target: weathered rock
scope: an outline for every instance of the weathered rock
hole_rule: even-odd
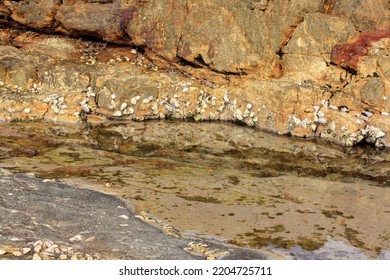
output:
[[[186,19],[187,10],[186,8],[186,0],[180,0],[178,1],[146,1],[140,5],[134,14],[134,16],[128,24],[127,31],[132,40],[135,45],[143,47],[147,47],[159,54],[171,60],[177,60],[177,47],[179,43],[183,26]]]
[[[325,135],[324,130],[336,130],[336,140],[348,132],[337,130],[344,120],[349,134],[357,133],[371,121],[367,116],[355,117],[365,111],[385,119],[390,112],[390,61],[388,55],[390,47],[388,5],[385,1],[367,1],[363,4],[355,0],[340,2],[331,0],[299,1],[230,1],[214,0],[206,2],[191,0],[169,1],[102,0],[98,1],[24,1],[2,1],[0,8],[5,23],[23,25],[48,32],[58,32],[69,35],[94,37],[109,42],[120,43],[123,47],[111,46],[104,42],[93,42],[5,29],[0,32],[2,43],[15,45],[21,49],[0,46],[0,87],[2,91],[2,103],[0,107],[0,118],[6,120],[42,119],[61,121],[103,121],[107,119],[128,119],[137,120],[173,118],[181,119],[233,121],[280,133],[308,137]],[[383,131],[388,131],[389,127],[380,121]],[[350,121],[356,122],[356,126],[350,125]],[[161,67],[170,72],[161,71]]]
[[[362,102],[368,105],[369,105],[370,108],[374,108],[378,110],[382,103],[383,97],[384,86],[382,81],[381,78],[377,77],[370,77],[363,87],[361,91],[362,98]]]
[[[326,80],[331,75],[330,73],[331,71],[323,57],[319,56],[313,56],[298,54],[288,54],[283,56],[282,64],[282,68],[285,75],[295,80],[313,79],[314,80]]]
[[[207,67],[220,72],[245,73],[260,72],[260,76],[279,76],[279,58],[276,54],[291,33],[290,26],[298,23],[303,15],[301,9],[301,3],[281,3],[284,1],[260,1],[239,2],[214,0],[206,3],[195,1],[175,1],[175,5],[168,1],[159,1],[159,3],[147,3],[138,10],[128,26],[128,32],[135,44],[149,48],[153,51],[169,59],[174,60],[180,58],[202,67]],[[319,12],[322,8],[320,1],[306,1],[302,6],[307,6],[305,12]],[[213,16],[216,10],[220,16],[218,17]],[[167,20],[166,14],[171,15]],[[270,24],[271,21],[278,24]],[[199,21],[204,23],[199,25]]]
[[[65,38],[55,38],[51,37],[53,38],[48,38],[40,40],[36,42],[33,42],[24,46],[23,50],[27,52],[37,53],[43,56],[48,56],[58,60],[72,59],[75,60],[79,58],[83,48],[82,44],[78,41]]]
[[[129,1],[118,0],[114,1],[87,1],[87,3],[75,3],[71,1],[68,1],[61,5],[55,18],[62,24],[57,29],[65,33],[75,35],[85,35],[98,37],[108,41],[117,42],[122,42],[125,34],[125,29],[128,22],[132,17],[135,10],[134,3],[136,1]]]
[[[347,19],[320,13],[310,13],[305,15],[303,22],[298,25],[287,45],[283,49],[284,53],[289,54],[296,54],[320,56],[326,54],[330,54],[334,45],[349,41],[351,39],[358,34],[352,23]]]
[[[32,1],[15,1],[5,0],[4,4],[12,13],[11,15],[12,19],[20,23],[34,28],[39,29],[49,30],[54,27],[55,23],[55,16],[60,5],[62,1],[58,0]]]
[[[241,73],[250,71],[259,67],[258,63],[260,56],[256,54],[252,46],[252,42],[248,40],[245,34],[235,16],[234,10],[230,10],[220,5],[219,1],[209,2],[194,2],[187,6],[188,11],[178,46],[178,51],[177,55],[187,61],[203,66],[208,66],[212,69],[221,72]],[[206,24],[199,24],[199,22],[205,22]],[[229,26],[229,29],[223,28]]]
[[[349,18],[359,31],[376,30],[381,30],[389,28],[390,24],[390,6],[389,2],[385,0],[371,1],[348,0],[338,1],[330,0],[332,1],[324,1],[327,2],[332,2],[332,14],[342,17],[346,17]]]
[[[0,81],[8,85],[22,89],[26,89],[27,87],[31,86],[33,80],[36,79],[35,63],[25,55],[19,50],[13,47],[9,46],[0,46]]]

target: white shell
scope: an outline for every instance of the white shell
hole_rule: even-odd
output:
[[[121,117],[123,115],[121,111],[117,111],[113,113],[113,116],[117,117]]]
[[[128,105],[125,101],[123,104],[122,102],[120,109],[121,111],[125,110],[128,106]]]
[[[385,136],[385,133],[384,132],[380,130],[381,131],[377,131],[379,132],[376,134],[377,139],[378,138]]]
[[[136,105],[137,101],[137,99],[138,98],[134,97],[132,98],[131,99],[131,104]]]
[[[31,113],[31,109],[29,108],[25,108],[24,110],[23,108],[23,113],[27,114]]]

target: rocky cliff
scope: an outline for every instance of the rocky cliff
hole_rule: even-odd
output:
[[[0,119],[44,119],[98,121],[108,118],[124,118],[136,120],[167,118],[234,121],[283,134],[290,134],[303,137],[321,137],[347,145],[365,142],[380,146],[389,146],[390,116],[390,2],[385,0],[247,0],[243,1],[231,0],[162,0],[158,1],[138,0],[21,0],[15,1],[0,1],[1,40],[3,44],[0,48],[0,74],[2,102],[0,108]]]

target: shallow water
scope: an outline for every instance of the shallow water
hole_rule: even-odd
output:
[[[390,259],[390,152],[361,147],[347,149],[322,142],[277,136],[232,124],[162,122],[122,123],[108,124],[91,127],[71,125],[54,125],[50,123],[16,123],[0,125],[0,166],[15,171],[31,172],[43,178],[54,178],[82,188],[89,188],[119,196],[131,204],[137,212],[146,210],[162,221],[172,223],[185,235],[217,240],[251,248],[271,250],[284,258],[315,259]]]

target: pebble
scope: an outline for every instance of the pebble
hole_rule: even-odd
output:
[[[68,259],[67,255],[63,254],[61,254],[58,259],[61,260],[67,260]]]
[[[32,260],[42,260],[42,259],[36,252],[33,256]]]
[[[118,217],[128,220],[129,218],[129,217],[125,215],[121,215]]]
[[[0,255],[4,255],[8,252],[6,250],[0,249]]]

